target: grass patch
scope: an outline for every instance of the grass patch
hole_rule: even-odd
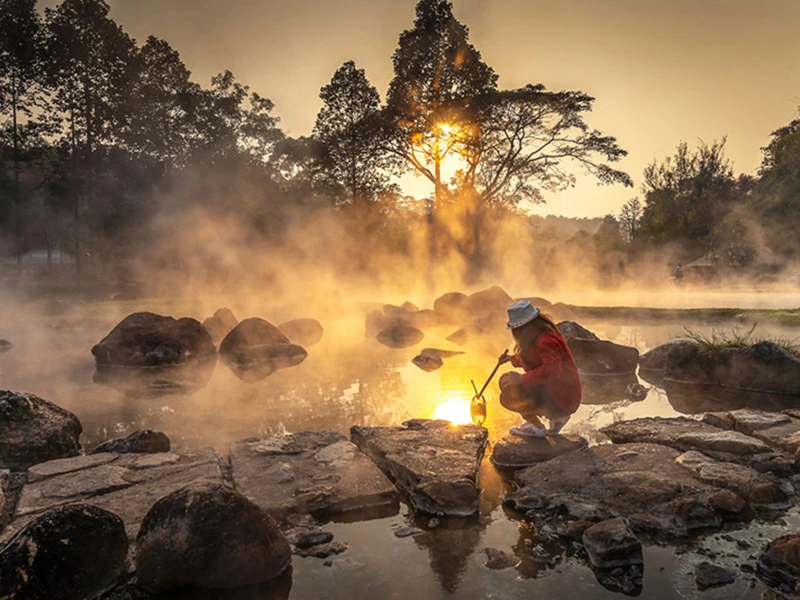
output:
[[[733,327],[730,331],[712,328],[710,335],[685,327],[686,336],[700,345],[709,352],[716,353],[725,349],[736,348],[745,348],[762,341],[768,341],[778,346],[787,352],[800,357],[800,346],[795,339],[789,339],[781,337],[762,337],[754,335],[757,324],[755,324],[744,332],[737,327]]]

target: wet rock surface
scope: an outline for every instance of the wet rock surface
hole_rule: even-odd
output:
[[[758,572],[772,582],[781,587],[785,592],[796,593],[800,588],[800,535],[793,534],[777,538],[768,544],[758,558],[757,565]]]
[[[314,319],[308,318],[298,318],[283,323],[277,326],[279,331],[285,335],[291,342],[303,346],[310,346],[319,343],[323,338],[324,330],[320,322]]]
[[[133,432],[125,438],[118,438],[106,441],[97,446],[90,454],[105,453],[103,452],[120,454],[137,453],[152,453],[169,452],[170,448],[170,439],[162,432],[147,429]]]
[[[289,544],[272,517],[265,511],[240,494],[221,484],[202,483],[189,485],[158,500],[148,512],[143,521],[137,537],[136,570],[139,583],[155,590],[165,590],[187,586],[206,588],[233,588],[265,582],[279,576],[292,563]]]
[[[49,510],[22,529],[0,552],[0,597],[63,600],[92,597],[113,585],[122,573],[128,549],[128,540],[121,518],[107,511],[83,503]]]
[[[641,544],[631,530],[626,520],[622,518],[614,518],[592,525],[585,530],[582,537],[583,544],[588,554],[591,565],[597,569],[609,569],[619,567],[627,567],[633,565],[641,565],[643,561],[642,548]]]
[[[0,390],[0,469],[9,469],[13,471],[23,471],[32,465],[58,458],[76,456],[80,451],[79,437],[82,431],[81,423],[74,414],[32,394]]]
[[[417,419],[406,422],[403,427],[363,427],[355,426],[351,428],[351,439],[403,492],[417,511],[435,515],[468,516],[478,512],[477,472],[486,445],[488,434],[483,427],[472,425],[453,426],[447,421]]]
[[[298,513],[326,516],[369,509],[381,512],[396,512],[398,508],[398,494],[391,482],[359,449],[340,434],[333,432],[304,432],[290,435],[277,435],[269,438],[244,440],[230,445],[230,456],[233,480],[236,489],[260,506],[276,516]]]
[[[521,561],[516,555],[499,550],[495,548],[484,548],[484,552],[486,556],[486,561],[482,564],[490,569],[497,570],[511,568],[518,566]]]
[[[522,468],[552,459],[563,454],[587,447],[587,441],[582,437],[575,435],[558,435],[541,438],[526,437],[509,434],[497,441],[494,445],[490,459],[496,467],[504,469],[515,469]]]
[[[574,322],[564,321],[557,324],[559,330],[566,339],[580,373],[601,375],[631,373],[635,372],[638,365],[639,353],[636,348],[622,345],[609,341],[601,340],[593,333]]]
[[[222,482],[217,455],[211,449],[203,449],[193,453],[123,454],[103,453],[51,461],[31,467],[28,471],[28,481],[22,490],[13,520],[0,537],[0,544],[43,512],[58,506],[79,503],[100,507],[121,516],[129,537],[134,538],[145,514],[158,499],[192,482]]]

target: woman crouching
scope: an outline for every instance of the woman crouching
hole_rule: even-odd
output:
[[[499,381],[501,403],[505,408],[519,413],[525,420],[523,424],[510,430],[512,434],[531,437],[541,437],[558,434],[580,405],[582,392],[577,366],[564,337],[558,330],[551,318],[545,315],[528,300],[520,300],[508,308],[508,326],[516,343],[515,354],[500,356],[500,363],[511,362],[514,367],[525,369],[524,373],[510,372],[503,374]],[[540,417],[548,418],[549,428],[545,429]]]

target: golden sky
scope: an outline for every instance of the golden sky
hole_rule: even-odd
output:
[[[470,27],[470,40],[499,75],[501,88],[541,82],[550,90],[579,89],[597,98],[588,124],[614,136],[630,155],[619,165],[633,176],[637,188],[597,187],[592,180],[581,181],[576,189],[552,197],[535,212],[580,216],[598,216],[617,211],[624,202],[637,194],[643,168],[655,158],[664,159],[682,139],[694,147],[700,139],[709,143],[727,134],[727,152],[736,172],[755,173],[770,132],[796,117],[800,94],[800,0],[453,0],[455,17]],[[291,136],[309,135],[320,106],[319,90],[345,61],[353,59],[383,96],[392,75],[391,57],[401,32],[412,25],[416,0],[109,0],[111,16],[142,44],[149,33],[168,40],[181,54],[196,81],[207,85],[212,75],[227,68],[251,88],[272,100],[284,131]],[[425,195],[428,189],[420,182],[417,195]]]

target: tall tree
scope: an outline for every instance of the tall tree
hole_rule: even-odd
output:
[[[95,184],[98,167],[98,148],[117,140],[118,135],[123,129],[125,99],[130,91],[132,59],[135,47],[133,41],[109,16],[109,5],[103,0],[65,0],[54,9],[46,9],[47,31],[47,59],[55,109],[59,112],[52,116],[61,123],[61,139],[68,148],[73,165],[74,187],[72,205],[74,225],[76,265],[80,272],[82,261],[82,252],[80,218],[83,206],[93,206],[96,192]]]
[[[21,137],[22,119],[31,118],[33,108],[40,103],[42,90],[39,69],[41,57],[41,20],[36,9],[36,0],[0,0],[0,115],[8,115],[10,119],[13,174],[12,200],[13,212],[12,220],[17,242],[17,262],[21,263],[23,251],[22,237],[23,205],[20,181]]]
[[[352,204],[374,201],[379,193],[388,187],[390,177],[391,157],[383,148],[374,131],[380,111],[380,98],[378,92],[369,82],[363,69],[358,69],[353,61],[347,61],[334,74],[330,83],[321,89],[320,97],[323,101],[323,106],[317,116],[313,134],[322,146],[323,172],[331,183],[345,190],[345,202]]]
[[[645,168],[642,189],[646,201],[639,231],[651,242],[657,244],[673,242],[682,244],[687,252],[692,253],[711,250],[709,246],[710,236],[715,225],[721,222],[738,198],[736,181],[733,176],[732,164],[724,155],[725,138],[709,145],[702,142],[696,152],[690,151],[685,141],[679,144],[674,155],[660,162],[655,161]]]
[[[621,209],[618,219],[623,237],[627,242],[633,244],[636,238],[643,211],[643,205],[637,196],[624,204]]]

